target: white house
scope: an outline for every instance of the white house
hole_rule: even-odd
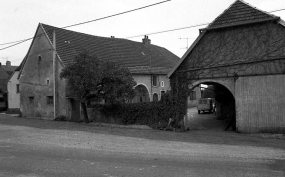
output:
[[[21,66],[21,64],[14,72],[10,77],[7,83],[8,97],[8,111],[11,112],[19,112],[20,108],[20,88],[19,79],[18,77]]]

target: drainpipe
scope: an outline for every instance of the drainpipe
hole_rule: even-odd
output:
[[[54,98],[53,97],[54,105],[54,120],[57,116],[57,107],[56,109],[57,103],[57,88],[56,84],[57,86],[56,73],[56,35],[54,30],[53,33],[53,83],[54,81],[53,86],[53,90],[54,94],[53,92]]]

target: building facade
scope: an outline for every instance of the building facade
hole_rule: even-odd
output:
[[[100,37],[76,32],[43,24],[39,24],[34,38],[26,56],[23,62],[23,66],[20,72],[20,110],[23,116],[28,117],[37,117],[53,119],[59,116],[66,116],[68,120],[77,121],[80,117],[80,102],[70,94],[70,89],[67,84],[67,80],[63,79],[59,77],[61,70],[70,63],[71,63],[76,55],[83,50],[89,50],[100,59],[104,61],[110,61],[115,62],[129,68],[135,80],[139,84],[135,87],[139,95],[141,90],[147,91],[138,96],[132,102],[139,102],[156,100],[160,99],[161,92],[167,89],[169,85],[166,75],[177,62],[179,58],[164,48],[152,44],[146,35],[141,43],[123,39]]]

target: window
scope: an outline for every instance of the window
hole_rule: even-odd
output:
[[[152,85],[154,86],[158,86],[158,77],[156,76],[152,76]]]
[[[29,98],[29,103],[32,104],[34,103],[34,98],[35,97],[31,96]]]
[[[20,85],[18,84],[16,84],[16,93],[19,93]]]
[[[48,79],[46,81],[48,87],[50,84],[50,80]]]
[[[162,97],[165,93],[165,91],[161,91],[161,95]]]
[[[196,91],[191,91],[190,94],[190,100],[196,100]]]
[[[164,87],[164,81],[161,81],[161,87]]]
[[[47,105],[53,105],[53,96],[47,96]]]

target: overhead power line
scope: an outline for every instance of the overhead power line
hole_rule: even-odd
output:
[[[167,0],[163,1],[156,3],[145,6],[138,8],[130,10],[115,14],[100,18],[88,21],[75,24],[66,26],[61,28],[64,28],[62,29],[66,28],[82,25],[84,24],[93,22],[109,18],[121,15],[132,12],[143,9],[157,5],[167,2],[172,1],[170,0]],[[5,43],[1,44],[0,45],[5,45],[15,43],[17,43],[0,49],[1,50],[3,50],[14,46],[22,43],[35,38],[40,36],[44,34],[40,34],[40,35],[26,39],[16,41],[12,42]]]
[[[92,22],[97,21],[108,18],[115,16],[120,15],[134,11],[149,7],[163,3],[170,1],[172,0],[167,0],[165,1],[164,1],[157,3],[146,6],[131,10],[116,14],[108,16],[93,20],[88,21],[67,26],[61,28],[66,28],[80,25]],[[202,26],[210,24],[211,23],[203,23],[205,24],[191,25],[193,26],[184,27],[173,29],[166,30],[162,31],[152,32],[141,35],[137,35],[129,37],[126,37],[126,39],[128,39],[142,36],[147,35],[151,35],[163,33],[169,32],[186,29],[195,27]],[[0,45],[4,45],[12,43],[16,43],[17,44],[12,45],[4,48],[2,48],[0,50],[4,50],[4,49],[12,47],[28,40],[38,37],[37,35],[36,37],[34,37],[22,40],[0,44]],[[269,11],[269,13],[281,11],[285,10],[285,7],[284,9],[280,9],[271,11]],[[42,33],[41,35],[43,35]],[[15,42],[19,42],[17,43]]]
[[[281,11],[285,10],[285,7],[284,9],[280,9],[272,11],[270,11],[270,13],[275,12]]]
[[[62,28],[66,28],[80,25],[92,22],[101,20],[116,16],[124,14],[135,11],[139,10],[153,6],[164,3],[172,0],[166,0],[164,1],[153,4],[142,7],[127,11],[123,12],[108,16],[97,19],[84,22],[75,24],[74,25],[70,25]]]
[[[211,23],[206,23],[202,24],[196,25],[185,27],[174,29],[167,30],[155,32],[152,32],[141,35],[137,35],[129,37],[126,37],[126,39],[134,38],[136,37],[140,37],[146,35],[150,35],[162,33],[175,31],[180,30],[191,28],[195,27],[202,26],[210,24]],[[269,11],[269,13],[281,11],[285,10],[285,9],[277,9],[279,10]]]
[[[209,24],[210,23],[206,23],[202,24],[196,25],[185,27],[179,28],[167,30],[163,31],[153,32],[141,35],[132,36],[130,37],[126,37],[126,39],[138,37],[146,35],[150,35],[162,33],[174,31],[185,29],[190,28],[202,26]]]

